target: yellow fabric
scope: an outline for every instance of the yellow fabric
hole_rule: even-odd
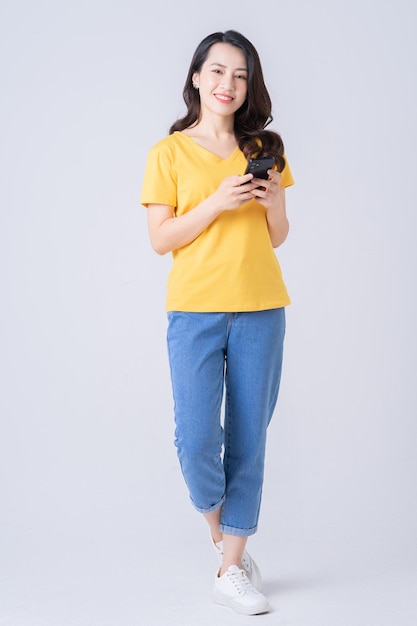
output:
[[[264,310],[286,306],[290,301],[276,254],[269,237],[264,206],[253,199],[238,209],[223,212],[193,242],[172,252],[173,263],[168,280],[166,310],[200,312],[231,312]],[[207,150],[183,133],[175,132],[154,145],[149,151],[140,201],[145,207],[151,204],[166,204],[176,208],[176,215],[180,216],[190,210],[214,192],[225,177],[243,173],[247,163],[243,153],[237,148],[229,158],[222,159]],[[289,166],[285,166],[281,178],[281,187],[287,187],[294,183]]]

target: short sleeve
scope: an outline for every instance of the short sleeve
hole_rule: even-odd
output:
[[[170,150],[165,146],[161,146],[158,144],[151,148],[148,154],[143,181],[140,201],[142,205],[146,207],[150,204],[162,204],[177,207],[177,180],[173,156]]]
[[[286,157],[284,154],[285,160],[285,164],[284,168],[281,173],[280,187],[285,188],[293,185],[294,181],[291,170]]]

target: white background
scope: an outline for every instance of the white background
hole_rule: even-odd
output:
[[[165,346],[165,285],[171,257],[157,257],[149,245],[145,209],[138,204],[147,149],[166,134],[171,123],[183,112],[182,89],[194,49],[206,34],[230,28],[242,31],[258,48],[274,106],[273,128],[281,132],[296,183],[287,193],[291,233],[278,253],[291,298],[281,394],[269,435],[266,479],[259,533],[251,539],[251,548],[262,568],[273,612],[262,618],[266,624],[316,626],[415,626],[417,620],[416,389],[416,218],[417,128],[415,7],[410,0],[377,3],[372,0],[255,3],[244,0],[162,3],[87,0],[70,2],[3,0],[0,5],[1,120],[0,340],[1,394],[0,626],[112,626],[238,623],[249,620],[211,604],[210,593],[215,564],[203,522],[189,504],[173,447],[172,402]]]

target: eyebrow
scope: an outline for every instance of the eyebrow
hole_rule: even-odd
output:
[[[210,64],[210,67],[214,65],[216,65],[226,69],[228,67],[222,64],[217,62],[214,62]],[[247,72],[248,71],[247,68],[243,67],[241,68],[235,68],[235,71],[243,71]]]

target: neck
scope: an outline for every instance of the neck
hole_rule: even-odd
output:
[[[194,128],[200,133],[217,140],[228,138],[232,136],[234,137],[234,116],[230,117],[219,117],[207,119],[203,119],[198,122]]]

